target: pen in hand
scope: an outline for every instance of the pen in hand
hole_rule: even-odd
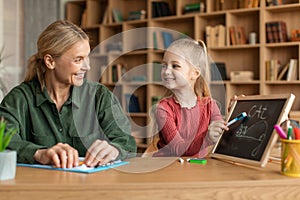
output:
[[[227,123],[227,127],[243,119],[247,117],[247,113],[245,112],[243,112],[236,117]]]

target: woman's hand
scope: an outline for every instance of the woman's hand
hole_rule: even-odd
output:
[[[107,141],[103,140],[96,140],[91,146],[88,150],[86,154],[84,162],[86,165],[90,167],[94,167],[100,165],[104,165],[110,162],[115,160],[118,156],[119,154],[119,150],[115,147],[109,144]]]
[[[50,148],[46,149],[40,149],[36,151],[34,155],[34,159],[38,162],[42,164],[54,164],[56,168],[57,167],[62,168],[70,168],[78,166],[79,161],[78,158],[78,151],[69,145],[68,144],[58,143],[58,144]]]
[[[229,130],[227,126],[226,126],[224,121],[222,120],[218,120],[220,121],[212,121],[208,128],[208,136],[210,140],[214,143],[216,143],[221,134],[222,134],[223,130]]]

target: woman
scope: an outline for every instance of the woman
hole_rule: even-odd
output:
[[[110,91],[101,84],[87,81],[84,77],[86,72],[90,69],[89,62],[89,57],[90,50],[89,39],[85,32],[75,25],[67,21],[56,21],[48,26],[40,35],[37,44],[37,53],[30,58],[28,64],[28,70],[24,82],[13,89],[3,100],[0,107],[0,115],[4,117],[8,123],[8,127],[18,127],[18,131],[8,147],[17,151],[18,155],[18,162],[29,163],[53,164],[57,167],[69,168],[78,166],[80,156],[85,156],[84,162],[88,166],[92,167],[105,164],[116,159],[122,159],[137,151],[134,139],[131,135],[130,124],[119,103]]]

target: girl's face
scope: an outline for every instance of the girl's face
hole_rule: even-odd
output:
[[[187,87],[192,87],[193,89],[197,78],[199,77],[200,73],[200,72],[193,67],[190,63],[183,58],[177,54],[172,53],[167,51],[164,55],[162,66],[161,77],[164,84],[168,89],[173,90],[183,89]]]
[[[67,85],[81,86],[83,84],[83,80],[86,72],[90,70],[89,61],[90,46],[88,41],[87,40],[83,40],[78,42],[72,47],[72,48],[67,51],[59,58],[55,60],[54,66],[55,70],[53,70],[56,81],[61,83]]]

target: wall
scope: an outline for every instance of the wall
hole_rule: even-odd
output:
[[[1,0],[0,7],[0,42],[1,48],[4,44],[4,51],[3,56],[4,58],[2,64],[2,68],[0,72],[0,76],[1,82],[3,82],[5,86],[5,93],[7,93],[10,89],[18,84],[21,80],[24,68],[23,55],[23,48],[22,39],[23,34],[22,27],[23,23],[22,14],[22,8],[21,10],[23,0]]]

